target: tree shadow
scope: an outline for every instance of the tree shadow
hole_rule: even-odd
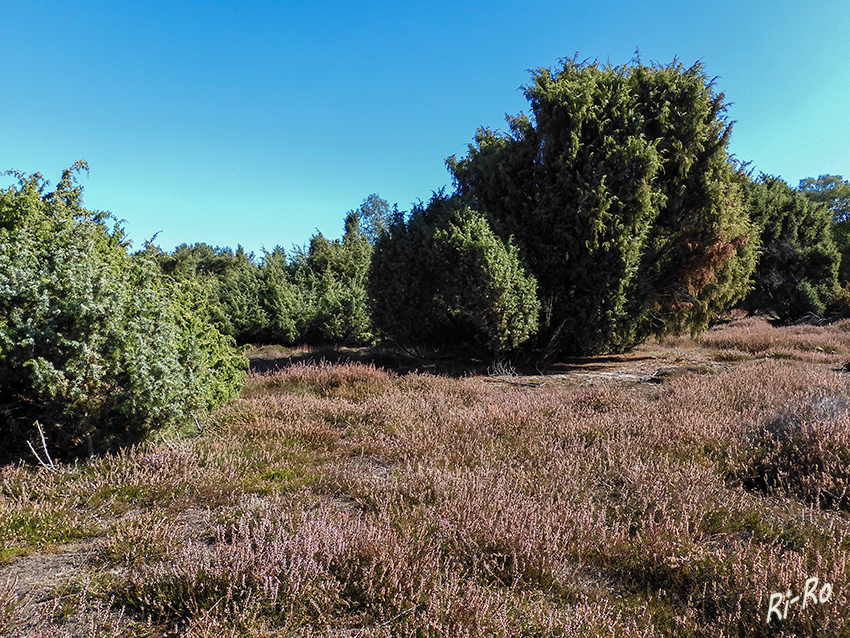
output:
[[[512,363],[504,360],[497,368],[495,363],[465,357],[460,353],[444,352],[438,353],[413,353],[385,346],[353,348],[325,345],[313,347],[285,348],[270,346],[250,348],[247,354],[252,372],[266,373],[298,364],[317,364],[323,362],[334,364],[351,362],[374,366],[401,375],[424,373],[458,378],[483,375],[502,376],[499,372],[527,376],[543,376],[553,374],[564,374],[579,370],[590,371],[603,370],[631,363],[653,359],[648,356],[631,356],[627,354],[615,354],[602,356],[564,358],[543,368],[529,362]]]
[[[457,377],[476,375],[481,364],[474,361],[466,361],[458,357],[417,355],[413,353],[382,346],[353,348],[329,345],[290,349],[273,347],[251,348],[247,353],[252,373],[266,373],[298,364],[318,364],[323,362],[332,364],[349,363],[357,363],[374,366],[401,375],[425,373]]]

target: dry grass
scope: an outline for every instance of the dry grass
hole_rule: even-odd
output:
[[[823,327],[807,325],[773,327],[764,319],[757,316],[736,321],[731,324],[710,330],[702,339],[702,345],[719,352],[720,356],[737,357],[742,354],[801,360],[817,363],[845,363],[850,357],[850,318]]]
[[[401,377],[363,364],[301,365],[249,378],[240,398],[220,411],[205,434],[191,441],[152,444],[58,472],[13,466],[0,469],[3,514],[0,526],[7,557],[41,550],[75,537],[97,536],[92,574],[64,614],[42,607],[40,625],[22,619],[28,608],[12,586],[0,587],[0,625],[23,636],[77,631],[66,635],[307,636],[849,636],[850,502],[844,490],[850,477],[850,383],[826,357],[845,356],[845,325],[795,332],[747,320],[709,333],[702,346],[718,351],[746,353],[721,373],[681,375],[663,383],[576,383],[568,375],[538,388],[413,374]],[[824,604],[791,610],[786,620],[766,622],[770,595],[790,588],[799,594],[810,575],[832,584],[833,597]],[[784,349],[794,354],[787,360],[753,356]],[[670,346],[681,350],[695,347],[683,340]]]

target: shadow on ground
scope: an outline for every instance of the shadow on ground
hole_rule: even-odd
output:
[[[430,355],[393,350],[387,347],[351,348],[331,346],[288,348],[277,346],[251,346],[247,352],[251,370],[260,373],[281,369],[300,363],[338,363],[353,362],[367,364],[403,375],[413,373],[426,373],[457,377],[477,376],[481,375],[500,376],[510,375],[531,376],[562,375],[574,372],[589,372],[610,370],[654,362],[657,357],[637,352],[580,358],[567,358],[542,368],[533,364],[512,363],[508,361],[497,363],[459,357],[455,354]]]
[[[413,373],[427,373],[461,377],[486,373],[487,365],[479,361],[465,361],[453,356],[430,356],[393,350],[385,347],[351,348],[332,346],[304,347],[290,349],[277,346],[251,346],[247,352],[251,370],[260,373],[281,369],[300,363],[317,363],[324,362],[334,364],[350,362],[367,364],[403,375]]]

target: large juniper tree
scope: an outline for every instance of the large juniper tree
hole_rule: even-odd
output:
[[[466,158],[447,160],[459,193],[470,206],[488,215],[501,237],[515,236],[524,263],[538,281],[541,310],[537,347],[548,356],[560,352],[586,353],[627,347],[653,333],[684,329],[697,333],[705,328],[716,311],[739,300],[748,290],[748,278],[755,262],[755,238],[727,152],[731,124],[726,121],[723,94],[717,94],[699,64],[687,69],[678,63],[645,66],[639,61],[619,67],[566,60],[557,68],[536,70],[525,90],[532,114],[508,117],[509,133],[480,128]]]

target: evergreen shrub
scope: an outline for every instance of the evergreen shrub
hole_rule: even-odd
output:
[[[188,282],[179,285],[163,277],[157,265],[143,253],[131,258],[120,226],[107,227],[108,214],[89,211],[82,207],[82,189],[74,182],[73,171],[88,168],[82,161],[65,172],[55,191],[46,192],[47,184],[39,174],[19,177],[18,185],[0,192],[0,429],[0,454],[15,455],[25,451],[27,441],[39,443],[38,427],[42,428],[50,450],[66,455],[89,454],[138,440],[152,432],[202,419],[205,414],[239,392],[246,362],[231,339],[223,336],[210,324],[202,291]]]

